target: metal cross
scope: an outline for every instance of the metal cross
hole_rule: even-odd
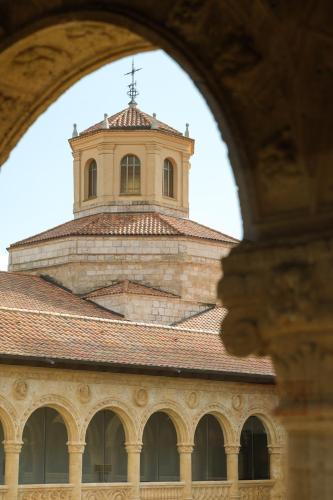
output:
[[[127,93],[127,94],[131,99],[129,103],[127,104],[132,105],[136,105],[135,96],[136,98],[139,94],[139,93],[136,88],[136,82],[134,79],[134,74],[138,71],[142,69],[143,68],[135,68],[134,65],[134,59],[132,59],[132,67],[131,71],[125,74],[124,76],[131,75],[132,77],[132,82],[128,85],[129,89]]]

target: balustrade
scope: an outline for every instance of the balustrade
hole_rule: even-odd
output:
[[[20,485],[18,488],[18,500],[72,500],[72,485],[52,485],[46,484],[44,485]]]
[[[271,496],[271,492],[274,485],[274,481],[266,480],[252,480],[246,481],[242,480],[244,481],[239,481],[239,486],[240,500],[270,500]]]
[[[141,483],[140,490],[140,496],[141,500],[182,500],[183,494],[184,484],[179,482],[160,482],[158,483]]]
[[[222,481],[207,481],[199,482],[197,481],[192,483],[192,496],[193,500],[229,500],[230,494],[231,482]]]
[[[131,492],[132,488],[131,484],[125,483],[99,484],[97,483],[91,483],[82,485],[81,490],[81,499],[84,500],[127,500],[131,498]]]

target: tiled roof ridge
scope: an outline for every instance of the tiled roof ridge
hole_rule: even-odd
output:
[[[132,284],[137,285],[144,288],[153,290],[172,297],[176,298],[180,298],[180,296],[171,292],[162,289],[154,286],[144,284],[139,282],[135,280],[124,279],[122,280],[117,280],[109,285],[103,286],[95,289],[87,293],[82,295],[83,298],[87,298],[92,297],[100,291],[107,290],[123,283],[125,284],[124,293],[131,293],[135,294],[136,293],[129,290],[129,285]]]
[[[221,307],[223,306],[211,305],[204,310],[203,311],[199,311],[188,317],[180,319],[173,323],[172,322],[172,326],[175,326],[189,320],[197,317],[217,307]]]
[[[174,326],[150,323],[138,322],[105,318],[96,317],[92,316],[87,316],[65,313],[56,312],[52,311],[46,311],[29,309],[19,308],[15,308],[4,306],[0,306],[0,311],[5,311],[31,314],[47,316],[60,317],[85,320],[86,321],[94,321],[102,323],[120,324],[132,327],[133,326],[145,327],[155,329],[160,329],[176,331],[180,331],[187,332],[193,334],[194,331],[201,334],[218,335],[217,331],[207,330],[189,330],[185,328],[180,328]]]
[[[170,218],[177,219],[180,221],[187,221],[192,222],[201,227],[224,237],[229,240],[233,240],[229,242],[239,243],[241,241],[231,236],[226,234],[221,232],[222,231],[217,230],[205,225],[187,218],[183,217],[172,216],[165,214],[160,214],[161,218],[167,223],[169,223],[170,227],[175,230],[180,234],[182,234],[182,232],[177,229],[177,228],[173,226],[172,222],[167,221]]]

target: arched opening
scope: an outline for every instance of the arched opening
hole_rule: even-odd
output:
[[[31,414],[25,425],[23,433],[23,444],[20,456],[19,473],[19,484],[31,484],[68,483],[68,454],[67,443],[68,439],[66,426],[61,414],[52,408],[44,407],[36,410]]]
[[[220,423],[213,415],[207,414],[201,418],[196,429],[194,439],[194,446],[192,458],[192,477],[193,481],[219,481],[227,479],[227,471],[226,456],[224,446],[224,435]]]
[[[163,196],[173,198],[175,197],[174,178],[175,180],[174,170],[174,166],[170,159],[169,160],[168,158],[164,160],[163,169],[162,186],[162,190]]]
[[[121,161],[120,191],[120,194],[132,195],[136,194],[140,194],[141,186],[141,164],[139,158],[135,155],[130,154],[123,157]]]
[[[252,480],[269,479],[270,475],[269,460],[269,456],[267,444],[267,434],[264,426],[260,419],[255,416],[250,416],[243,425],[240,441],[239,462],[239,479],[244,480]]]
[[[3,445],[4,437],[4,431],[3,426],[1,420],[0,422],[0,483],[1,485],[4,484],[5,465],[5,461],[4,444]]]
[[[144,429],[143,436],[143,445],[141,454],[140,471],[140,477],[142,482],[160,482],[179,481],[179,456],[177,448],[177,432],[171,419],[165,412],[156,412],[148,420]]]
[[[88,166],[87,175],[87,198],[95,198],[97,195],[97,164],[95,160],[91,160],[91,161]]]
[[[117,415],[113,412],[109,410],[101,410],[95,414],[88,426],[86,434],[86,444],[83,456],[83,462],[82,483],[100,483],[123,482],[127,482],[127,454],[125,448],[125,433],[122,423]]]

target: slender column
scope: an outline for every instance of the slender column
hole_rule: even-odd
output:
[[[178,450],[180,459],[180,480],[184,483],[183,498],[185,500],[192,500],[192,460],[193,444],[186,444],[182,443],[177,445]]]
[[[130,482],[132,489],[131,500],[140,500],[140,456],[142,448],[142,443],[126,443],[125,445],[127,453],[128,461],[128,465],[127,478],[129,484]]]
[[[283,500],[285,497],[284,486],[282,482],[284,474],[283,473],[283,469],[284,467],[282,458],[283,456],[283,447],[276,445],[269,445],[268,449],[270,456],[270,479],[274,480],[274,484],[273,489],[271,495],[271,500]]]
[[[240,497],[238,483],[238,456],[240,447],[237,445],[225,445],[225,451],[227,459],[227,480],[232,483],[230,491],[230,500],[238,500]]]
[[[18,496],[18,488],[19,466],[19,459],[22,446],[23,442],[9,441],[4,441],[5,459],[5,484],[8,488],[7,499],[16,499]]]
[[[72,496],[73,499],[81,499],[82,471],[82,459],[85,446],[85,443],[77,442],[69,442],[67,443],[69,455],[69,483],[73,485]]]

